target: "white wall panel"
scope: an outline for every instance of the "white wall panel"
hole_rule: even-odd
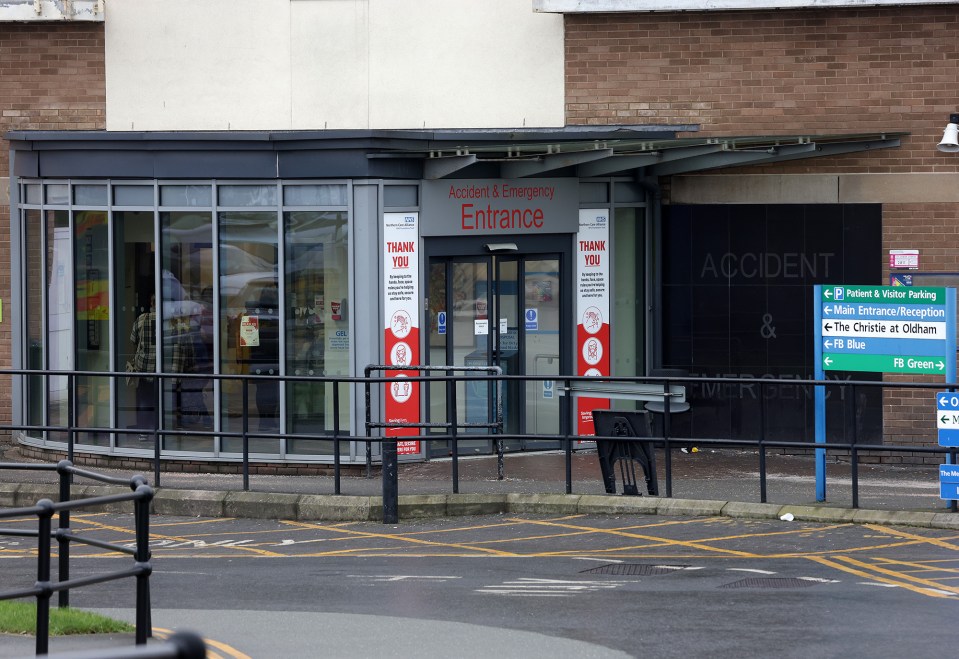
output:
[[[416,0],[409,2],[382,0],[372,3],[371,86],[371,119],[374,125],[386,127],[491,127],[562,126],[564,122],[564,58],[562,21],[542,21],[545,15],[532,13],[529,0]]]
[[[271,130],[341,128],[485,128],[562,126],[564,121],[563,17],[532,12],[529,0],[249,0],[111,0],[106,12],[107,126],[110,130]]]
[[[107,4],[105,25],[106,37],[107,130],[245,130],[286,127],[290,116],[290,27],[288,2],[248,0],[166,0],[152,3],[139,0],[116,0]]]

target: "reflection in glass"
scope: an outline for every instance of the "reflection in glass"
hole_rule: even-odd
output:
[[[114,212],[115,264],[115,295],[116,307],[113,315],[117,345],[117,365],[119,370],[156,372],[156,331],[155,314],[150,316],[154,291],[154,212]],[[155,380],[148,378],[129,378],[117,383],[117,427],[122,430],[138,430],[142,432],[119,433],[116,438],[117,446],[145,448],[143,441],[152,440],[152,431],[157,425]]]
[[[218,215],[220,244],[220,369],[223,374],[274,376],[279,373],[279,307],[277,270],[278,260],[278,237],[277,214],[270,212],[223,212]],[[246,394],[250,433],[275,433],[279,431],[279,387],[277,382],[266,380],[250,381],[224,380],[221,392],[221,408],[222,430],[229,432],[243,431],[244,382],[248,383]],[[250,451],[254,453],[279,453],[279,439],[253,438],[250,442]],[[221,448],[228,452],[242,452],[242,439],[225,437]]]
[[[428,339],[428,365],[445,365],[447,361],[446,355],[447,347],[447,322],[448,310],[446,284],[446,262],[432,259],[429,268],[428,297],[430,307],[428,313],[429,330]],[[429,384],[428,422],[443,423],[447,417],[447,393],[448,385],[446,381]],[[444,372],[435,372],[436,376],[446,376]],[[443,432],[441,429],[430,432]]]
[[[75,242],[74,247],[74,259],[76,290],[75,314],[77,371],[110,371],[109,294],[109,241],[107,215],[106,211],[77,211],[74,217]],[[76,376],[77,423],[82,427],[110,428],[110,378],[96,376]],[[109,446],[109,431],[92,431],[78,434],[78,442],[104,446]]]
[[[215,334],[213,308],[213,237],[212,214],[208,212],[172,212],[161,214],[162,279],[162,362],[164,372],[186,374],[184,378],[164,380],[164,427],[179,430],[213,431],[213,380],[200,376],[213,373],[214,345]],[[213,437],[177,434],[164,436],[164,448],[169,450],[192,451],[213,451]]]
[[[68,211],[48,211],[46,215],[48,332],[49,340],[48,366],[49,370],[74,371],[73,306],[73,275],[69,215]],[[49,413],[48,425],[67,427],[70,423],[70,393],[72,388],[68,376],[57,375],[49,377],[47,401]],[[67,432],[51,431],[48,438],[58,441],[67,441]]]
[[[23,215],[24,219],[22,232],[25,249],[24,260],[24,278],[26,326],[27,333],[26,340],[27,351],[26,368],[33,369],[44,369],[44,339],[42,318],[43,256],[43,237],[40,210],[26,210]],[[44,376],[27,376],[24,380],[24,394],[26,409],[26,424],[36,426],[45,425],[44,412]]]
[[[455,261],[451,263],[452,324],[453,364],[463,366],[487,366],[491,365],[490,324],[490,296],[491,260],[487,258],[476,261]],[[490,417],[492,385],[487,381],[477,382],[459,381],[456,385],[456,417],[459,422],[476,423],[487,423]],[[459,442],[459,450],[463,452],[487,450],[488,444],[487,440],[465,440]],[[475,428],[464,432],[489,433],[485,428]]]
[[[350,342],[346,302],[348,295],[348,245],[346,212],[301,211],[284,213],[285,230],[286,328],[287,374],[295,376],[325,376],[348,375]],[[287,384],[287,426],[290,433],[329,434],[334,430],[333,384],[320,382],[294,382]],[[294,438],[290,441],[288,451],[300,453],[332,453],[332,442]],[[349,430],[349,388],[341,385],[339,396],[339,428],[343,433]],[[341,452],[348,452],[348,442],[341,445]]]
[[[539,376],[559,375],[560,371],[560,341],[562,285],[559,269],[559,260],[554,258],[538,260],[530,259],[525,262],[524,288],[525,292],[524,309],[537,309],[537,324],[526,333],[525,349],[526,361],[525,370],[527,374]],[[526,383],[527,418],[525,431],[537,434],[556,434],[560,432],[560,398],[554,394],[555,387],[548,387],[552,383],[537,380]]]

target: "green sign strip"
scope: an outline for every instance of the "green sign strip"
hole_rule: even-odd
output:
[[[863,286],[823,285],[821,292],[821,302],[830,302],[862,303],[877,304],[924,304],[945,305],[946,301],[945,287],[914,287],[892,286]]]
[[[823,353],[822,366],[824,370],[862,371],[902,373],[946,374],[946,369],[944,357],[899,355],[881,355],[834,353]]]

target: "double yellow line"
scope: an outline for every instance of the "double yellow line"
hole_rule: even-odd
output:
[[[207,653],[206,655],[208,659],[252,659],[249,656],[230,646],[220,642],[210,639],[204,637],[203,640],[207,647]],[[152,630],[154,637],[160,640],[167,640],[175,631],[163,628],[153,627]]]
[[[868,563],[848,556],[836,555],[829,558],[822,556],[805,556],[806,559],[848,573],[882,583],[897,586],[929,597],[954,599],[959,593],[959,588],[942,584],[938,582],[886,568],[874,563]],[[899,537],[918,543],[929,543],[945,549],[959,550],[959,546],[949,541],[925,537],[876,525],[866,525],[866,527],[882,533]],[[889,564],[916,565],[880,559]]]

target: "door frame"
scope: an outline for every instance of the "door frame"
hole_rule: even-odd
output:
[[[424,237],[421,270],[421,283],[424,294],[424,309],[429,310],[429,283],[430,263],[432,258],[515,256],[519,258],[527,258],[539,255],[558,255],[561,286],[560,297],[560,352],[559,375],[574,375],[575,362],[574,355],[575,334],[574,313],[576,276],[574,260],[576,234],[547,234],[542,235],[501,235],[442,237]],[[572,426],[572,414],[568,396],[561,396],[560,401],[560,433],[567,434]],[[429,355],[429,330],[421,335],[421,355]],[[429,395],[422,397],[424,420],[429,412]],[[515,244],[516,250],[488,249],[488,245],[502,246]],[[429,326],[430,320],[423,324]],[[490,274],[495,277],[495,271]]]

